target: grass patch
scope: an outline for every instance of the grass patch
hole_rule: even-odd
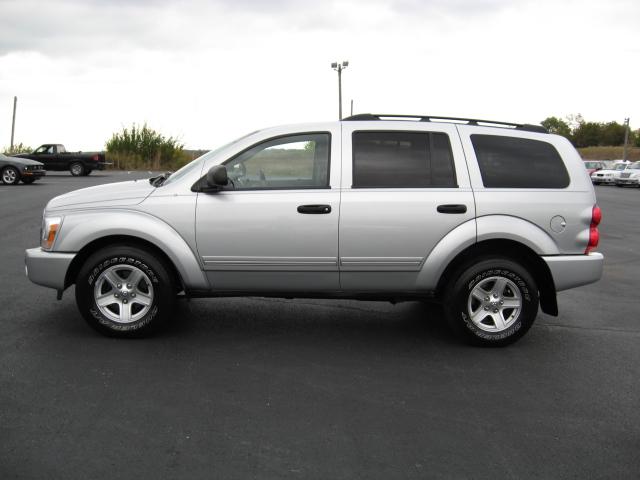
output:
[[[623,146],[595,146],[591,147],[579,148],[578,151],[584,160],[615,160],[623,158]],[[640,147],[628,147],[627,154],[627,160],[634,161],[640,161]]]

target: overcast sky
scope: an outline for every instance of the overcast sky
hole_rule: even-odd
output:
[[[15,140],[33,146],[48,142],[64,143],[68,149],[101,150],[112,133],[135,122],[146,123],[164,134],[179,137],[188,148],[213,148],[252,130],[277,124],[337,119],[337,74],[329,68],[332,61],[347,60],[351,63],[343,74],[344,109],[347,114],[353,98],[355,113],[369,112],[447,115],[536,123],[549,116],[580,113],[588,120],[621,122],[629,115],[633,129],[640,125],[640,6],[639,0],[564,1],[560,0],[381,0],[353,1],[234,0],[184,1],[152,0],[0,0],[0,147],[10,144],[12,96],[19,96]]]

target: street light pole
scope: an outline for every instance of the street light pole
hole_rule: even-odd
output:
[[[13,109],[12,125],[11,134],[10,150],[12,154],[13,152],[14,140],[15,122],[16,112],[17,100],[17,96],[14,96]]]
[[[331,66],[334,70],[338,72],[338,79],[339,101],[339,120],[342,120],[342,98],[341,79],[342,71],[350,64],[347,60],[342,62],[332,62]]]
[[[626,161],[627,159],[627,149],[628,141],[629,127],[629,123],[630,119],[626,118],[624,123],[625,129],[624,145],[623,154],[623,160]]]

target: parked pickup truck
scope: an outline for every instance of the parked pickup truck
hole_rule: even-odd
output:
[[[108,164],[105,160],[105,156],[104,152],[67,152],[63,144],[43,144],[32,152],[23,154],[18,154],[13,156],[35,160],[44,164],[45,170],[60,171],[69,170],[72,175],[77,176],[83,176],[88,175],[94,170],[103,170]]]

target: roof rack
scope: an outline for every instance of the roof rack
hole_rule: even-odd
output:
[[[440,120],[455,123],[463,123],[468,125],[485,126],[493,126],[514,128],[518,130],[541,133],[548,133],[547,129],[543,126],[537,125],[487,120],[457,117],[437,116],[431,115],[427,116],[421,115],[376,114],[366,113],[349,116],[343,119],[343,121],[377,121],[387,119],[406,119],[424,122],[436,122]]]

